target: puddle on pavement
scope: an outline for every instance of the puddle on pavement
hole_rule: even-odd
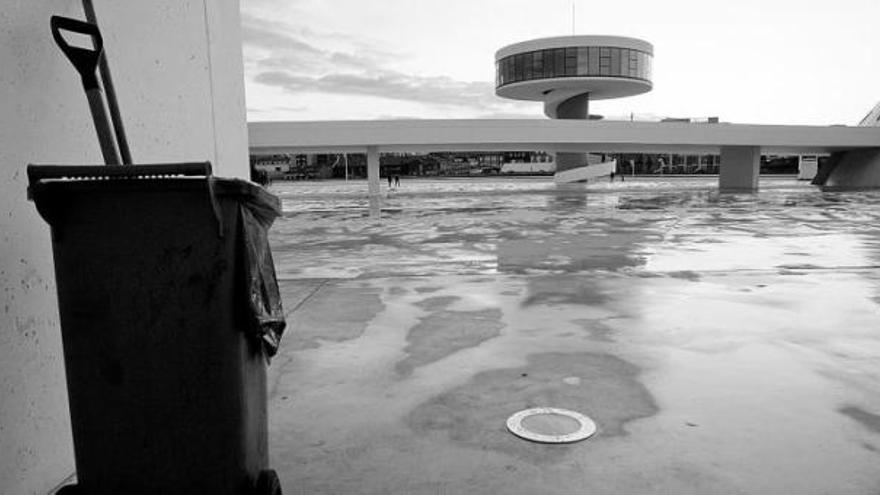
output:
[[[506,271],[517,273],[634,269],[663,272],[752,269],[772,269],[808,259],[809,264],[822,267],[862,266],[868,251],[875,253],[872,263],[877,265],[878,233],[873,226],[880,222],[880,195],[876,192],[824,192],[793,180],[763,179],[758,194],[732,195],[715,192],[717,177],[666,180],[660,177],[638,179],[611,187],[601,184],[573,189],[556,188],[549,179],[520,181],[504,178],[480,181],[412,180],[405,193],[384,198],[379,220],[363,216],[369,205],[361,183],[276,183],[271,190],[282,198],[285,212],[269,232],[281,276],[318,278],[426,274],[462,274]]]
[[[849,405],[838,409],[838,412],[847,416],[862,425],[869,430],[876,434],[880,435],[880,414],[876,414],[865,410],[857,406]]]
[[[528,278],[528,295],[521,304],[525,306],[552,304],[566,304],[602,306],[612,299],[602,288],[600,283],[597,279],[580,275],[556,275],[554,276],[537,276]]]
[[[489,339],[499,336],[505,325],[501,322],[502,311],[496,307],[475,311],[457,311],[441,310],[433,312],[420,319],[419,323],[410,329],[406,338],[407,344],[404,351],[408,356],[395,365],[396,371],[403,376],[411,374],[414,369],[440,360],[459,351],[474,347]],[[440,303],[436,307],[443,307],[458,298],[441,298],[432,298]]]
[[[414,305],[426,311],[435,311],[447,308],[448,306],[461,299],[459,296],[438,296],[436,297],[431,297],[414,303]]]
[[[591,353],[542,353],[529,356],[527,365],[517,368],[488,370],[477,374],[466,383],[434,397],[418,406],[406,416],[406,424],[417,434],[442,434],[455,443],[474,449],[489,449],[536,463],[555,462],[585,444],[547,445],[525,442],[509,433],[505,426],[507,418],[515,412],[536,407],[555,407],[577,411],[593,419],[599,428],[592,441],[626,434],[625,425],[631,421],[652,416],[659,411],[651,394],[639,380],[640,368],[611,354]]]

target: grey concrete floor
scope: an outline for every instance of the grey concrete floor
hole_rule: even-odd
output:
[[[289,326],[281,351],[270,366],[270,428],[272,464],[282,478],[285,493],[762,493],[880,494],[880,192],[822,192],[792,181],[765,181],[756,195],[718,195],[711,180],[641,181],[558,190],[543,181],[498,182],[410,181],[386,195],[378,211],[358,195],[364,183],[275,184],[287,212],[271,232]],[[535,444],[508,433],[505,418],[521,409],[538,406],[561,407],[581,412],[595,419],[599,432],[587,441],[566,445]]]

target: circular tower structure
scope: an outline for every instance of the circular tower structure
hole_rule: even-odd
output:
[[[589,101],[643,94],[652,89],[651,71],[653,58],[653,46],[648,42],[634,38],[611,36],[589,36],[566,36],[536,39],[509,45],[498,50],[495,55],[496,69],[496,94],[501,97],[544,102],[544,114],[553,119],[589,119]],[[586,155],[574,153],[557,153],[557,172],[585,165]]]

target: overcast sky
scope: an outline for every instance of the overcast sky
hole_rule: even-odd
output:
[[[542,103],[509,101],[494,95],[494,52],[503,46],[528,39],[572,34],[573,6],[575,35],[597,34],[631,36],[654,44],[653,90],[645,95],[592,102],[590,112],[612,117],[630,116],[719,117],[724,121],[740,123],[855,124],[880,100],[880,0],[501,0],[241,0],[248,120],[332,120],[422,118],[543,118]]]

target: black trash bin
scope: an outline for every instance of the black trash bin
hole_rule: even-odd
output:
[[[266,364],[276,349],[285,324],[265,231],[281,211],[278,199],[251,182],[211,177],[210,163],[123,167],[29,167],[30,191],[39,211],[51,228],[78,484],[65,488],[63,493],[102,494],[280,494],[277,476],[268,466]]]

